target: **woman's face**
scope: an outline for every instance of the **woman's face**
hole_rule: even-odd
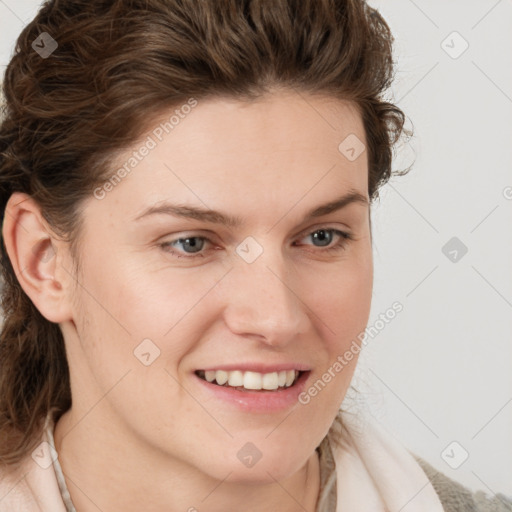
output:
[[[270,482],[287,477],[304,465],[328,431],[349,386],[358,356],[342,367],[335,365],[366,326],[370,310],[373,271],[368,202],[354,200],[333,211],[317,209],[352,193],[368,199],[368,169],[363,126],[359,114],[347,102],[279,91],[254,104],[219,99],[189,103],[165,126],[175,111],[164,112],[138,143],[118,157],[111,174],[126,165],[111,184],[96,190],[85,204],[81,270],[71,303],[74,318],[62,324],[71,372],[74,414],[85,424],[95,418],[124,445],[147,457],[184,462],[214,477],[234,481]],[[286,388],[286,377],[293,378],[294,370],[300,371],[298,381]],[[180,214],[171,214],[171,204],[181,208]],[[351,234],[352,240],[343,238],[338,231]],[[227,377],[233,386],[220,385]],[[316,392],[307,392],[317,381]]]

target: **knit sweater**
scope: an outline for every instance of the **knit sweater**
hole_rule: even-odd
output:
[[[418,456],[414,455],[415,458],[420,465],[430,481],[441,500],[445,512],[508,512],[512,511],[512,499],[498,492],[495,496],[489,497],[481,490],[472,492],[464,487],[459,483],[447,477]]]

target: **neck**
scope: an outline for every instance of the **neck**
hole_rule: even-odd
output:
[[[313,453],[304,466],[291,476],[279,482],[262,483],[230,482],[228,473],[223,479],[215,479],[184,461],[173,459],[153,450],[134,437],[108,424],[94,412],[89,415],[86,422],[79,421],[85,415],[74,415],[72,408],[62,416],[55,425],[54,438],[59,460],[71,498],[78,512],[97,512],[98,508],[106,512],[113,510],[158,512],[163,510],[197,512],[204,510],[215,512],[250,508],[254,512],[273,510],[284,512],[315,512],[320,483],[320,470],[317,452]]]

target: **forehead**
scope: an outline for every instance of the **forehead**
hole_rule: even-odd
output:
[[[349,134],[355,134],[364,143],[365,137],[362,121],[356,105],[350,102],[323,95],[314,95],[287,90],[270,93],[251,101],[241,101],[227,97],[212,98],[198,101],[196,106],[185,115],[180,116],[179,123],[173,127],[172,132],[177,140],[187,148],[211,150],[215,147],[223,148],[231,154],[239,154],[244,152],[283,151],[288,150],[297,153],[305,151],[323,151],[328,144],[336,150],[339,143]],[[151,122],[157,129],[169,119],[169,112],[162,112],[162,116],[158,117]],[[169,132],[169,137],[163,136],[171,145],[173,141]]]
[[[303,208],[311,207],[311,201],[325,202],[326,191],[334,198],[351,189],[367,195],[367,161],[364,129],[358,109],[351,103],[337,99],[287,91],[272,94],[250,102],[239,101],[232,98],[217,98],[197,101],[194,107],[181,110],[179,106],[163,112],[151,120],[139,141],[131,148],[119,154],[112,166],[112,177],[118,169],[124,168],[123,176],[101,201],[103,209],[116,205],[117,214],[133,216],[141,213],[149,205],[163,200],[188,201],[212,208],[229,202],[238,213],[251,209],[272,211],[280,203],[298,201],[308,195]],[[347,144],[354,147],[360,154],[353,158],[346,154]],[[140,154],[145,146],[146,150],[142,159]]]

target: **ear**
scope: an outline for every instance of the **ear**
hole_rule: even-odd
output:
[[[59,266],[66,248],[58,243],[55,235],[46,222],[41,213],[39,206],[33,198],[25,193],[16,192],[11,195],[6,205],[2,230],[5,247],[17,278],[22,288],[42,315],[51,322],[60,323],[72,318],[69,300],[69,283],[72,279],[68,272],[61,272]]]

